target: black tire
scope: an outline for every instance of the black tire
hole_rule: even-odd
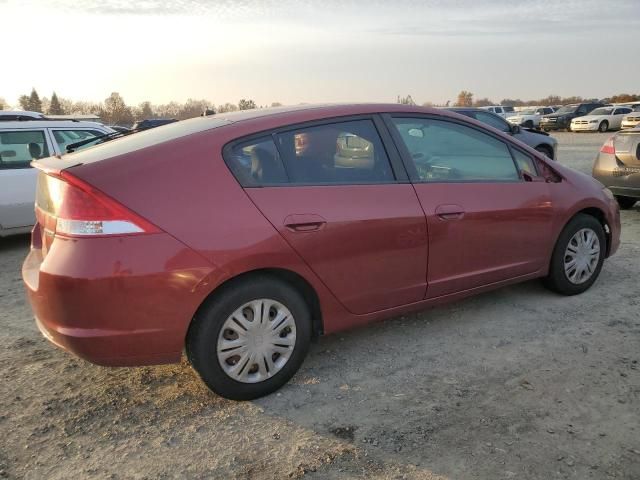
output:
[[[557,293],[568,296],[582,293],[591,287],[598,277],[600,273],[604,260],[607,246],[605,233],[603,227],[595,217],[585,214],[578,214],[570,220],[561,233],[557,241],[552,255],[548,274],[543,281],[544,285],[549,289]],[[568,278],[564,268],[564,256],[568,245],[573,236],[582,229],[591,229],[598,237],[600,248],[599,258],[591,277],[582,283],[576,284],[571,282]]]
[[[609,125],[607,121],[602,121],[604,122],[601,122],[598,128],[598,130],[599,132],[604,133],[608,131],[609,127]]]
[[[616,199],[619,205],[620,209],[624,210],[631,209],[635,204],[638,200],[637,198],[625,196],[615,196]]]
[[[223,397],[234,400],[250,400],[270,394],[285,384],[298,370],[308,351],[311,338],[312,326],[309,308],[302,296],[291,286],[270,275],[256,275],[227,284],[200,308],[191,325],[186,340],[186,347],[188,359],[206,385],[214,392]],[[278,301],[290,311],[295,323],[296,336],[295,345],[287,363],[274,375],[266,380],[255,383],[245,383],[235,380],[224,371],[218,360],[217,351],[217,342],[224,322],[234,311],[249,301],[266,298]]]
[[[571,124],[569,123],[566,128],[567,133],[568,132],[572,132],[571,128]]]
[[[549,147],[545,145],[539,145],[535,147],[535,150],[543,154],[548,157],[548,158],[553,159],[553,150]]]

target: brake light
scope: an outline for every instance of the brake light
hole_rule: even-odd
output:
[[[40,173],[38,180],[38,188],[36,200],[36,214],[43,227],[53,231],[58,235],[76,237],[142,234],[160,232],[157,227],[128,209],[118,202],[80,179],[64,171],[54,176]]]
[[[601,153],[614,154],[615,154],[614,137],[612,136],[605,142],[600,151]]]

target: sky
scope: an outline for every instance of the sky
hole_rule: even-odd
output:
[[[600,98],[619,93],[640,93],[640,0],[393,0],[297,0],[0,0],[0,22],[4,44],[0,74],[0,96],[16,106],[18,96],[36,88],[41,96],[57,95],[74,100],[101,101],[117,90],[129,105],[205,98],[216,104],[252,98],[260,105],[279,103],[366,101],[394,102],[398,95],[411,95],[418,103],[455,101],[459,90],[470,90],[477,97],[535,99],[551,94]]]

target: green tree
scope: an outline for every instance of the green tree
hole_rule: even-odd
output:
[[[27,95],[21,95],[18,100],[20,107],[24,110],[29,110],[29,96]]]
[[[65,112],[55,92],[53,92],[48,110],[48,114],[53,115],[63,115],[66,113]]]
[[[1,97],[0,98],[0,110],[4,110],[6,108],[4,107],[8,107],[8,105],[5,99]]]
[[[473,93],[468,91],[462,90],[458,95],[456,103],[456,106],[471,107],[473,104]]]
[[[241,99],[238,104],[239,111],[240,110],[246,110],[253,109],[257,108],[255,103],[253,100],[249,99],[250,100]]]
[[[28,110],[36,112],[42,112],[42,103],[36,90],[33,88],[31,93],[29,97]]]

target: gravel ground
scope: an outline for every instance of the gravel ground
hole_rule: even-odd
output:
[[[49,345],[37,332],[21,286],[20,266],[29,246],[25,236],[0,241],[0,477],[37,479],[76,478],[150,479],[191,478],[430,479],[640,479],[640,303],[637,286],[640,263],[640,207],[623,213],[623,242],[617,255],[606,262],[601,276],[592,289],[581,296],[566,298],[547,292],[535,281],[492,292],[461,302],[319,340],[298,375],[278,393],[255,402],[228,402],[207,391],[187,364],[129,369],[107,369],[87,363]],[[606,135],[558,133],[561,162],[586,172]]]

